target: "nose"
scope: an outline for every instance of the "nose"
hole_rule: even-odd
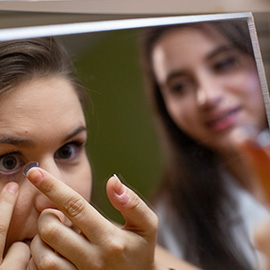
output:
[[[222,84],[214,77],[206,74],[202,74],[198,80],[197,97],[197,102],[199,106],[206,109],[211,108],[219,104],[223,99],[224,89],[223,91]]]
[[[44,210],[48,208],[51,208],[55,209],[57,208],[55,204],[46,196],[40,192],[39,191],[35,198],[35,207],[38,212],[42,212]]]

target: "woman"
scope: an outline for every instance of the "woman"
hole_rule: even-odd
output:
[[[204,269],[251,269],[257,266],[257,257],[251,237],[255,223],[267,215],[266,210],[256,202],[246,190],[256,195],[251,185],[252,181],[248,168],[234,148],[232,133],[237,128],[248,125],[255,126],[260,129],[266,129],[267,123],[260,85],[246,21],[223,21],[160,27],[149,29],[144,33],[142,42],[144,71],[149,97],[153,103],[162,137],[166,159],[166,167],[162,182],[156,197],[156,205],[160,220],[159,241],[176,255]]]
[[[46,269],[63,269],[67,270],[84,269],[164,269],[162,266],[193,269],[186,264],[179,262],[165,252],[161,251],[159,260],[154,258],[157,226],[157,217],[143,202],[138,196],[125,186],[115,177],[110,178],[107,184],[108,197],[112,203],[123,215],[126,221],[125,227],[121,228],[107,220],[89,204],[91,189],[91,170],[85,149],[87,132],[83,109],[85,98],[85,90],[72,72],[72,66],[64,48],[51,38],[42,38],[0,43],[0,190],[0,241],[1,269],[27,270]],[[40,169],[34,161],[39,161]]]

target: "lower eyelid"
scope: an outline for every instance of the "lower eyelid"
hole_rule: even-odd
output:
[[[0,178],[3,177],[15,179],[13,178],[19,178],[17,177],[23,178],[23,166],[20,166],[19,168],[14,171],[8,172],[6,172],[0,171]]]

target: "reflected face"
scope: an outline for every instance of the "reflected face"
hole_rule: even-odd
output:
[[[152,55],[152,61],[155,74],[168,111],[177,126],[195,139],[213,149],[221,151],[227,151],[230,141],[230,132],[237,127],[248,124],[266,128],[266,118],[259,80],[254,59],[233,47],[230,41],[223,36],[211,25],[205,25],[204,28],[184,27],[170,30],[163,35],[155,46]]]
[[[34,187],[22,174],[22,167],[27,163],[31,161],[38,161],[41,167],[47,170],[78,192],[86,199],[90,201],[91,183],[91,171],[85,149],[85,143],[87,138],[86,125],[82,109],[76,93],[68,81],[60,77],[53,77],[34,80],[21,84],[7,95],[0,98],[0,188],[10,181],[14,181],[18,183],[20,187],[20,191],[13,215],[7,238],[7,247],[16,241],[24,241],[33,238],[37,231],[37,220],[41,211],[47,208],[55,208],[54,204]]]

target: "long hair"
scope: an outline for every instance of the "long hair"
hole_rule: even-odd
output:
[[[204,24],[210,24],[231,41],[233,45],[244,53],[253,56],[252,46],[248,34],[249,32],[245,21],[239,20],[238,21],[210,22],[186,25],[162,26],[147,29],[141,36],[142,62],[148,98],[153,106],[165,156],[165,171],[158,190],[156,198],[162,198],[162,202],[166,202],[166,208],[173,210],[174,216],[179,219],[184,237],[177,230],[173,232],[177,240],[181,242],[184,254],[184,259],[204,269],[251,269],[244,255],[234,247],[233,240],[228,228],[221,227],[221,220],[225,225],[229,218],[229,213],[223,208],[225,203],[232,211],[238,207],[226,190],[220,173],[217,153],[196,141],[178,127],[169,115],[153,70],[152,61],[152,52],[155,45],[166,31],[183,27],[197,27],[204,31]]]

